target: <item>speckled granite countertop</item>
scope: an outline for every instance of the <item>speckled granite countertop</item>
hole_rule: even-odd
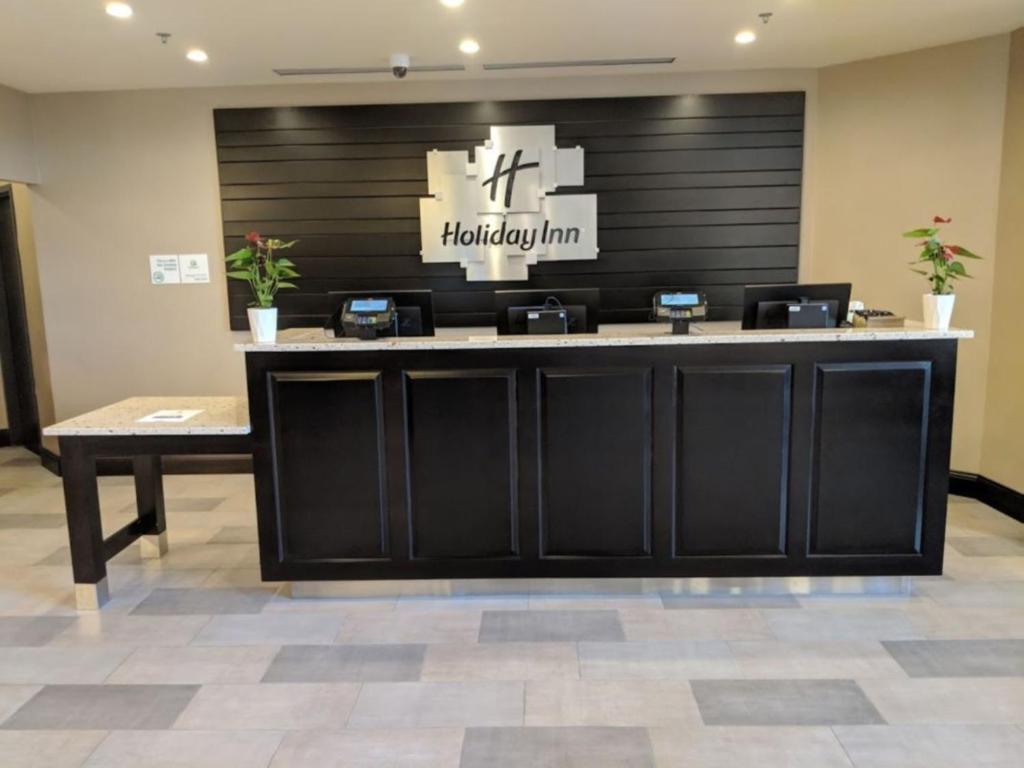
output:
[[[553,335],[549,336],[523,335],[497,336],[494,328],[440,328],[434,337],[385,338],[376,340],[329,339],[320,328],[291,329],[280,332],[274,344],[259,344],[248,341],[234,344],[234,350],[244,352],[269,352],[433,350],[509,348],[597,347],[816,342],[855,342],[973,338],[973,331],[956,329],[945,331],[926,329],[919,324],[909,323],[901,328],[840,328],[836,329],[743,331],[736,321],[693,324],[690,335],[672,335],[669,324],[654,323],[605,325],[595,334]]]
[[[245,435],[251,432],[247,400],[242,397],[133,397],[46,427],[43,431],[44,436],[111,436],[134,435]],[[201,411],[181,422],[139,422],[139,419],[162,410]]]

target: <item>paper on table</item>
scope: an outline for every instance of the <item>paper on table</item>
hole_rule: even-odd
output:
[[[203,412],[203,409],[190,409],[178,410],[166,409],[156,411],[137,420],[138,423],[181,423],[186,421]]]

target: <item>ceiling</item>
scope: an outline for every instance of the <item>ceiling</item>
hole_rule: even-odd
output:
[[[447,9],[437,0],[129,0],[136,13],[127,21],[106,16],[103,0],[0,0],[0,83],[28,92],[248,85],[300,82],[339,82],[390,79],[390,75],[311,76],[282,78],[272,73],[274,68],[387,66],[390,53],[408,52],[414,65],[466,63],[466,73],[413,73],[408,77],[426,79],[514,77],[645,72],[817,67],[1006,32],[1024,24],[1024,0],[466,0],[461,9]],[[676,57],[672,65],[484,72],[482,63],[664,57]],[[458,43],[464,37],[475,37],[482,49],[473,57],[458,52]],[[745,47],[733,43],[734,34],[744,28],[755,30],[759,40]],[[183,55],[192,46],[204,48],[211,58],[204,64],[190,63]],[[767,10],[775,14],[766,27],[756,15]],[[170,42],[162,46],[155,33],[171,32]]]

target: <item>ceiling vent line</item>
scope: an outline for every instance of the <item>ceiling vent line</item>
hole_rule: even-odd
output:
[[[553,61],[495,63],[483,63],[483,69],[492,71],[503,70],[564,68],[585,67],[632,66],[641,65],[660,65],[671,64],[675,62],[675,57],[650,57],[646,58],[608,59]]]
[[[276,68],[272,71],[280,77],[327,75],[353,75],[376,74],[392,74],[392,67],[378,67],[338,67],[316,68]],[[467,70],[464,64],[444,64],[442,65],[415,65],[408,68],[408,72],[459,72]]]

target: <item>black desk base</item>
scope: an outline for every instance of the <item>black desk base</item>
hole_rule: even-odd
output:
[[[246,354],[262,575],[268,580],[568,577],[735,577],[939,574],[942,569],[956,355],[955,339],[734,344],[713,343],[585,348],[266,352]]]
[[[241,435],[125,436],[63,436],[59,438],[61,467],[69,532],[70,548],[77,606],[82,610],[99,609],[109,598],[106,563],[129,545],[142,537],[153,537],[147,554],[158,557],[166,551],[166,527],[161,464],[161,456],[168,455],[248,453],[251,449],[250,436]],[[135,484],[137,519],[107,537],[103,537],[97,481],[96,459],[108,457],[131,458]]]

